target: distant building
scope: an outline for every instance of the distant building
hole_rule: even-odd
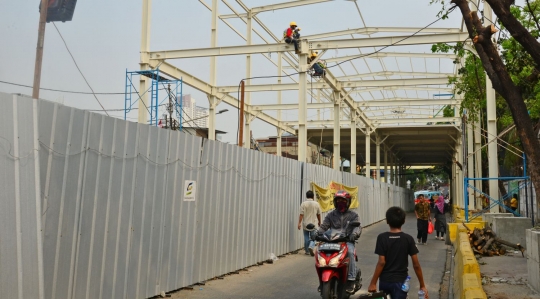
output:
[[[196,101],[190,94],[182,96],[182,108],[183,126],[191,127],[208,128],[208,119],[209,111],[207,108],[201,107],[196,105]]]
[[[315,144],[308,142],[306,157],[306,161],[309,163],[323,165],[331,167],[332,163],[332,153],[324,149],[320,148]],[[297,136],[291,135],[283,135],[281,139],[281,156],[293,159],[298,160],[298,140]],[[257,139],[256,141],[260,150],[266,153],[277,155],[277,136],[270,136],[272,137]]]

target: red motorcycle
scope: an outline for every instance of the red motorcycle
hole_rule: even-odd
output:
[[[361,272],[359,268],[357,272],[354,291],[351,293],[345,292],[347,280],[349,262],[357,262],[356,250],[354,253],[355,261],[349,261],[347,244],[349,237],[346,233],[340,230],[333,230],[331,229],[323,234],[316,236],[314,239],[321,242],[316,246],[315,254],[316,268],[319,278],[319,290],[323,299],[347,299],[361,288]],[[352,222],[351,227],[357,227],[361,224],[358,222]]]

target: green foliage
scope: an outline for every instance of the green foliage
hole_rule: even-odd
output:
[[[466,49],[462,43],[452,44],[439,44],[432,45],[432,52],[455,53],[458,57],[454,62],[458,67],[458,76],[449,78],[449,83],[455,84],[455,94],[460,95],[463,100],[459,109],[461,116],[466,108],[470,120],[479,120],[482,127],[486,130],[486,121],[484,116],[486,112],[486,75],[481,62],[475,55]],[[529,54],[525,50],[512,36],[500,22],[496,25],[500,30],[494,37],[497,41],[498,50],[504,62],[509,75],[521,92],[533,123],[537,123],[540,118],[540,69]],[[536,39],[540,38],[540,0],[530,0],[521,7],[515,5],[511,6],[511,12]],[[511,149],[500,151],[499,159],[503,167],[518,175],[522,161],[518,151],[512,149],[507,144],[498,143]],[[496,98],[496,112],[499,132],[515,123],[506,101],[497,93]],[[503,137],[507,143],[522,149],[515,128]],[[447,10],[445,3],[439,0],[431,0],[430,4],[437,3],[443,5],[440,13]],[[448,107],[443,111],[450,116],[453,111]],[[484,150],[484,160],[488,160]]]

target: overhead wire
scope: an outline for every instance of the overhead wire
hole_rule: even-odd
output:
[[[54,89],[41,87],[39,89],[41,90],[57,92],[75,94],[94,95],[92,94],[99,95],[123,95],[127,93],[125,92],[97,92],[91,93],[93,92],[75,91],[58,89]],[[16,86],[28,88],[33,88],[33,86],[17,83],[6,81],[0,80],[0,83]],[[134,94],[137,92],[131,92],[128,94]]]
[[[107,112],[102,104],[97,97],[93,89],[86,78],[81,70],[78,65],[67,44],[64,38],[55,23],[56,22],[52,22],[59,35],[63,42],[76,67],[86,83],[92,92],[92,94],[107,116],[109,116],[108,112]]]

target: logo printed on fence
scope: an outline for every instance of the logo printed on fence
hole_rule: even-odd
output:
[[[196,181],[186,180],[184,186],[184,201],[195,201],[196,193]]]

